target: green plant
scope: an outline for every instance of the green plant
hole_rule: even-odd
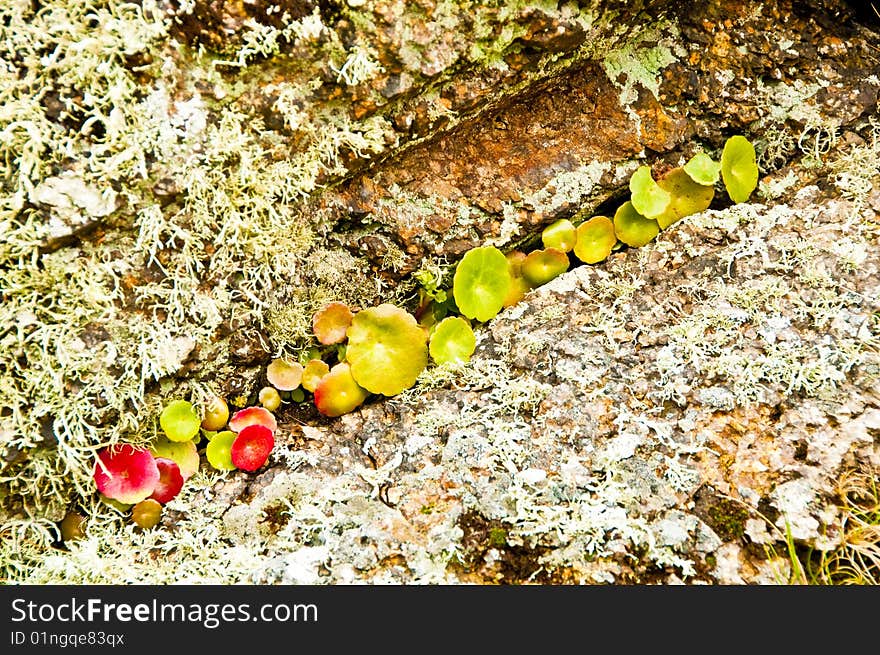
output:
[[[656,218],[666,211],[671,201],[671,197],[668,191],[663,188],[653,179],[650,167],[641,165],[630,178],[629,186],[631,193],[631,201],[637,212],[648,218]]]
[[[258,401],[262,407],[271,412],[276,411],[282,403],[282,399],[277,389],[273,386],[268,386],[260,389],[258,393]]]
[[[594,264],[604,260],[609,256],[617,241],[613,223],[607,216],[594,216],[577,227],[577,241],[574,248],[574,255],[583,262],[589,264]]]
[[[334,366],[329,373],[323,376],[314,393],[314,400],[317,410],[325,416],[336,417],[352,411],[363,403],[369,395],[368,391],[359,385],[352,375],[350,364],[343,362]]]
[[[202,421],[192,404],[184,400],[175,400],[166,405],[160,415],[160,426],[170,441],[181,442],[190,440],[198,434]]]
[[[735,203],[746,202],[757,186],[759,171],[756,161],[756,153],[752,144],[744,137],[740,135],[729,137],[723,149],[721,161],[721,174],[729,196]]]
[[[633,247],[640,247],[645,245],[655,238],[661,229],[657,220],[646,218],[637,212],[631,202],[627,201],[617,209],[613,221],[615,236],[622,242]]]
[[[414,317],[406,311],[391,304],[384,304],[361,311],[355,315],[348,330],[348,340],[345,360],[350,364],[351,374],[360,386],[372,393],[393,396],[410,387],[428,363],[427,336]]]
[[[491,246],[476,247],[466,253],[456,268],[453,280],[453,293],[456,304],[462,314],[468,318],[484,322],[496,316],[503,306],[509,290],[511,278],[508,260],[500,250]]]
[[[569,256],[562,250],[555,248],[547,248],[543,250],[536,250],[528,254],[521,264],[522,276],[527,283],[534,287],[543,285],[569,269]]]
[[[216,433],[206,447],[205,455],[210,465],[215,469],[223,471],[234,470],[236,467],[231,458],[231,447],[236,437],[236,433],[229,430]]]
[[[302,387],[309,392],[314,392],[321,380],[330,370],[329,364],[320,359],[310,359],[305,365],[302,377]]]
[[[574,247],[577,238],[575,225],[569,219],[560,219],[545,228],[542,232],[542,241],[544,248],[554,248],[566,252],[570,252]]]
[[[436,326],[430,338],[429,351],[432,358],[438,364],[459,362],[466,363],[476,348],[476,338],[470,325],[465,319],[458,317],[447,317]]]
[[[683,167],[684,171],[689,175],[692,180],[698,184],[708,186],[713,186],[719,180],[721,169],[721,164],[712,160],[710,156],[704,152],[700,152],[693,156]]]
[[[709,207],[714,196],[714,187],[698,184],[680,167],[667,172],[657,183],[669,194],[670,201],[665,211],[655,217],[661,229],[665,229],[683,217],[703,211]]]
[[[220,430],[225,427],[229,418],[229,409],[228,405],[224,399],[218,396],[214,396],[205,404],[203,416],[201,424],[202,429],[210,431],[215,431]]]
[[[163,457],[172,460],[177,463],[184,481],[191,477],[199,469],[199,459],[198,450],[195,441],[192,440],[183,442],[172,442],[163,437],[159,437],[150,445],[150,452],[157,458]]]
[[[506,255],[510,280],[507,293],[502,303],[503,308],[510,307],[515,305],[523,299],[525,295],[532,287],[524,278],[522,272],[522,264],[525,260],[527,256],[523,251],[515,250]]]

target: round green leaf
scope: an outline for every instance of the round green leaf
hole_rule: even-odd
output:
[[[542,242],[545,248],[554,248],[566,252],[570,252],[573,248],[576,241],[576,228],[570,220],[566,219],[560,219],[545,228],[542,233]]]
[[[714,196],[714,187],[702,185],[693,181],[690,176],[680,167],[670,171],[657,183],[670,194],[671,201],[666,211],[656,218],[662,230],[670,225],[686,216],[703,211],[709,207]]]
[[[721,164],[713,160],[705,152],[700,152],[693,156],[683,167],[684,171],[689,175],[692,180],[698,184],[712,186],[718,181],[721,170]]]
[[[219,470],[233,470],[237,467],[232,463],[231,452],[231,447],[237,436],[235,432],[227,430],[216,434],[211,440],[206,448],[206,456],[211,466]]]
[[[574,248],[574,253],[578,259],[589,264],[595,264],[607,258],[617,242],[613,222],[606,216],[595,216],[577,227],[577,241]]]
[[[655,218],[664,212],[670,204],[671,198],[669,193],[659,186],[652,176],[650,166],[641,166],[631,177],[629,185],[631,193],[631,201],[637,212],[648,218]]]
[[[201,423],[201,418],[192,404],[184,400],[175,400],[168,404],[160,414],[160,426],[170,441],[181,442],[190,440],[198,434]]]
[[[193,440],[182,442],[173,442],[161,437],[160,437],[151,445],[150,450],[155,457],[161,457],[173,460],[178,464],[182,476],[185,480],[192,476],[199,469],[199,457],[196,444]]]
[[[632,247],[640,247],[645,245],[657,236],[660,230],[657,220],[647,218],[638,213],[630,202],[625,202],[616,212],[613,220],[615,233],[620,241]]]
[[[461,313],[466,317],[484,322],[496,316],[503,306],[510,284],[509,264],[503,253],[495,247],[487,246],[475,248],[466,253],[458,265],[453,280],[453,291],[454,299]]]
[[[358,384],[352,375],[350,366],[346,361],[335,365],[328,374],[322,377],[314,393],[315,406],[321,414],[331,417],[337,417],[352,411],[362,404],[369,397],[369,392]]]
[[[544,250],[536,250],[530,253],[522,263],[521,268],[522,275],[527,283],[534,287],[540,286],[550,281],[568,270],[569,264],[569,257],[565,252],[556,248],[548,248]]]
[[[476,344],[476,338],[470,325],[465,319],[458,317],[448,317],[439,323],[431,336],[429,349],[431,357],[439,364],[445,363],[462,362],[466,363],[475,350]]]
[[[364,310],[355,315],[348,330],[348,343],[345,360],[351,365],[351,374],[360,386],[372,393],[393,396],[412,386],[418,376],[427,365],[427,336],[414,317],[402,309],[390,304],[384,304]],[[507,261],[502,255],[506,274]]]
[[[739,134],[728,139],[723,149],[721,163],[721,174],[729,196],[735,203],[746,202],[757,185],[759,172],[756,160],[756,154],[753,145],[744,137]]]

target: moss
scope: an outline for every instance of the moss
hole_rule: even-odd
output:
[[[742,538],[745,533],[745,525],[749,517],[749,512],[741,503],[720,499],[718,502],[709,507],[707,511],[709,525],[723,541],[733,541]]]

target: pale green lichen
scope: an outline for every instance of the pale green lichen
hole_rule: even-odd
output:
[[[659,93],[661,73],[668,66],[685,54],[678,39],[678,27],[671,22],[659,22],[629,35],[625,45],[614,50],[605,56],[603,63],[607,76],[620,90],[620,105],[626,108],[638,99],[638,85],[651,92],[656,98]]]

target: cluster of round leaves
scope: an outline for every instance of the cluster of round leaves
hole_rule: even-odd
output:
[[[159,417],[161,432],[148,449],[125,444],[102,449],[98,454],[93,476],[97,489],[105,501],[123,511],[131,510],[132,522],[145,529],[155,526],[160,520],[163,506],[178,495],[185,481],[197,471],[200,465],[199,444],[203,438],[207,439],[205,454],[210,465],[219,470],[233,470],[256,471],[265,464],[274,446],[274,436],[277,426],[274,415],[263,407],[247,407],[230,415],[228,404],[221,398],[215,397],[205,406],[202,417],[192,404],[184,400],[175,400],[166,405]]]
[[[585,264],[595,264],[604,260],[620,246],[641,247],[653,240],[661,231],[685,216],[708,209],[713,199],[716,184],[721,177],[730,198],[735,202],[745,202],[757,186],[758,172],[754,147],[743,136],[733,136],[725,143],[720,164],[705,153],[698,153],[682,167],[674,168],[655,181],[649,166],[641,166],[630,178],[631,199],[619,206],[613,217],[594,216],[576,225],[568,219],[561,219],[547,227],[542,234],[543,249],[526,253],[514,251],[505,255],[495,247],[478,247],[468,252],[457,266],[453,282],[453,298],[458,310],[465,317],[479,321],[488,321],[502,309],[518,303],[529,290],[546,283],[567,270],[571,262],[569,254]]]
[[[285,399],[300,403],[311,392],[318,412],[331,418],[353,411],[372,394],[393,396],[412,386],[431,360],[438,364],[468,361],[477,344],[471,321],[485,322],[521,300],[529,290],[548,282],[570,268],[570,254],[587,265],[601,262],[622,244],[632,247],[644,246],[675,221],[708,208],[720,177],[732,201],[745,202],[757,186],[758,170],[753,144],[740,135],[726,141],[719,163],[703,152],[655,180],[649,167],[641,166],[630,178],[631,199],[621,205],[612,217],[594,216],[576,225],[566,218],[549,225],[542,233],[543,250],[504,253],[492,246],[477,247],[466,253],[455,269],[451,295],[445,290],[435,291],[416,316],[388,303],[356,312],[341,302],[328,303],[313,315],[312,330],[320,347],[309,350],[302,362],[275,358],[266,368],[267,385],[258,392],[261,406],[242,409],[230,417],[227,403],[218,397],[206,406],[202,417],[189,402],[179,399],[168,404],[161,413],[160,425],[164,434],[149,450],[123,445],[100,451],[93,475],[102,497],[122,508],[132,507],[132,520],[145,529],[159,522],[163,505],[179,494],[183,484],[199,467],[198,443],[203,436],[209,440],[204,453],[214,469],[255,471],[265,464],[272,450],[277,425],[273,414]]]
[[[747,199],[756,186],[758,174],[754,149],[744,137],[734,136],[726,142],[720,164],[703,152],[655,181],[648,166],[639,167],[630,180],[631,199],[620,206],[613,217],[594,216],[576,226],[567,218],[555,222],[542,232],[543,248],[529,253],[514,251],[506,255],[493,246],[477,247],[466,253],[456,268],[451,289],[433,289],[415,316],[389,303],[356,312],[341,302],[330,302],[313,315],[312,328],[319,347],[313,349],[300,361],[274,360],[265,371],[270,385],[259,392],[262,406],[275,411],[285,394],[298,403],[311,392],[318,412],[332,418],[355,410],[372,394],[393,396],[412,386],[432,359],[435,363],[467,362],[477,345],[472,322],[487,322],[503,309],[519,302],[529,290],[544,284],[568,270],[573,258],[589,265],[601,262],[622,245],[641,247],[653,240],[660,231],[683,217],[707,209],[714,196],[714,187],[720,176],[735,203]]]
[[[467,361],[475,347],[475,338],[469,323],[462,319],[446,321],[433,325],[418,321],[414,315],[399,307],[387,303],[355,312],[341,303],[334,302],[320,309],[313,318],[313,330],[320,345],[335,347],[331,354],[336,360],[332,367],[320,357],[310,359],[304,364],[302,385],[305,390],[313,393],[315,406],[321,414],[331,417],[339,416],[357,408],[372,394],[394,396],[415,384],[416,380],[432,359],[437,363],[458,360]]]

